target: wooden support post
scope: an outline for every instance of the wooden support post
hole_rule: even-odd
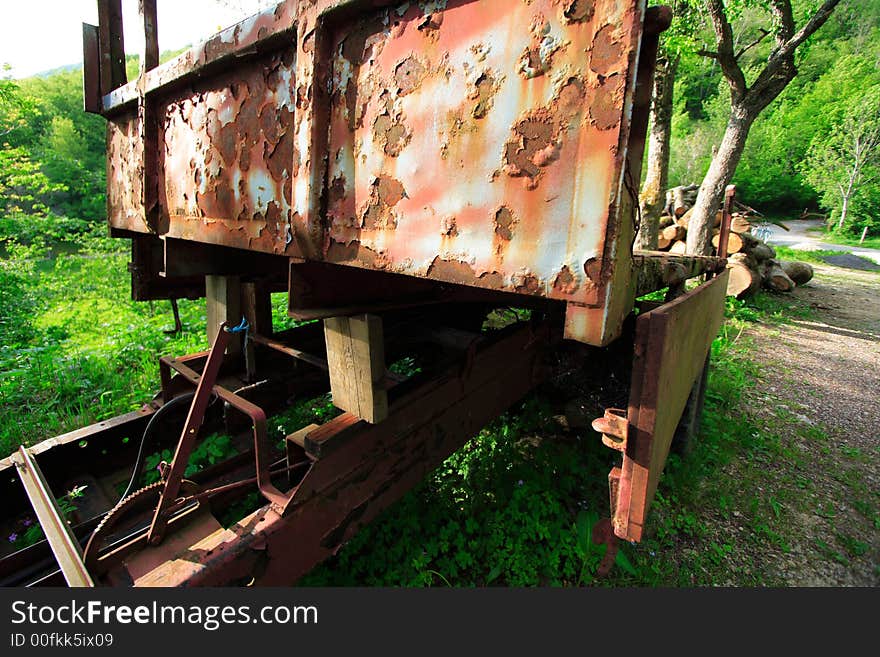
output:
[[[324,320],[326,346],[333,404],[343,410],[351,413],[370,423],[376,424],[386,418],[388,413],[387,394],[382,384],[385,372],[383,330],[381,317],[371,315],[357,315],[350,317],[332,317]]]
[[[222,323],[226,322],[232,326],[238,325],[242,318],[241,305],[240,278],[232,276],[207,275],[205,278],[206,284],[207,322],[207,336],[209,344],[213,344]],[[226,352],[228,356],[237,358],[241,352],[241,345],[240,340],[234,339],[229,342]]]
[[[241,311],[250,326],[251,333],[269,338],[273,335],[271,300],[271,294],[267,285],[262,281],[243,283],[241,287]],[[249,340],[245,346],[245,363],[248,382],[256,379],[256,367],[253,341]]]

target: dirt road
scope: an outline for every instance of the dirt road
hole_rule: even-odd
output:
[[[762,364],[761,382],[743,400],[743,407],[759,424],[780,432],[784,462],[767,467],[765,495],[785,499],[788,549],[765,555],[764,566],[788,585],[880,585],[880,274],[818,265],[812,282],[796,289],[797,304],[811,308],[810,316],[776,327],[761,327],[753,330],[755,360]]]
[[[866,258],[880,264],[880,249],[875,249],[840,245],[821,241],[821,234],[815,229],[820,229],[823,225],[823,220],[818,219],[810,220],[795,220],[787,221],[786,226],[791,230],[787,231],[770,223],[766,227],[770,235],[764,240],[771,245],[785,246],[793,249],[804,250],[828,250],[846,252],[851,252],[856,255]]]

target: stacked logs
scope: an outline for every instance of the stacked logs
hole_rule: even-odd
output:
[[[753,295],[762,287],[779,292],[789,292],[799,285],[807,283],[813,276],[813,269],[808,263],[778,260],[774,249],[752,234],[752,225],[750,218],[755,212],[747,206],[738,203],[740,210],[732,215],[727,252],[730,272],[727,294],[741,299]],[[686,253],[687,230],[697,190],[695,185],[670,189],[667,193],[666,214],[659,219],[658,250],[681,254]],[[722,213],[718,212],[715,218],[712,241],[713,247],[717,250],[719,244]]]

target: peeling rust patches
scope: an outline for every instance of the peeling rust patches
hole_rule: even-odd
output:
[[[401,182],[389,176],[381,175],[374,181],[369,202],[362,214],[363,227],[368,230],[374,230],[382,228],[393,229],[397,227],[397,218],[391,209],[406,196],[406,192]]]
[[[373,136],[375,141],[382,146],[384,153],[392,157],[397,157],[400,153],[409,143],[412,137],[411,133],[407,129],[399,115],[392,116],[387,113],[376,116],[373,126]]]
[[[519,71],[527,80],[542,76],[550,71],[553,65],[553,58],[557,51],[563,46],[562,42],[553,36],[550,23],[545,20],[542,15],[537,15],[533,21],[531,29],[532,35],[532,43],[523,50],[518,66]]]
[[[358,67],[368,58],[371,47],[368,43],[371,36],[383,29],[383,22],[377,17],[360,22],[356,28],[350,32],[342,44],[341,51],[342,56],[354,67]]]
[[[273,200],[268,203],[267,209],[265,217],[268,224],[278,224],[282,222],[282,216],[280,206]]]
[[[443,24],[443,12],[437,12],[435,13],[426,13],[423,18],[418,24],[418,30],[423,33],[431,39],[436,41],[438,37],[437,32]]]
[[[294,116],[287,108],[283,108],[276,129],[280,135],[266,158],[267,169],[275,181],[289,180],[292,173],[290,169],[297,159],[294,146],[293,131]],[[266,151],[272,142],[267,136]],[[290,203],[290,196],[286,198]]]
[[[497,90],[494,78],[489,73],[483,73],[477,80],[475,84],[475,89],[468,98],[470,98],[477,101],[472,112],[472,116],[477,119],[485,118],[493,106],[493,100]]]
[[[389,207],[391,207],[395,205],[407,195],[402,184],[396,179],[385,176],[380,176],[374,185],[374,187],[377,191],[379,202]]]
[[[512,279],[513,288],[517,293],[534,295],[542,293],[542,285],[539,279],[533,274],[526,270],[515,273]]]
[[[515,223],[515,219],[511,210],[507,206],[503,206],[497,210],[495,217],[495,234],[503,240],[510,241],[513,236],[513,227]]]
[[[577,281],[569,267],[564,265],[554,279],[552,284],[555,291],[561,294],[568,295],[574,294],[577,289]]]
[[[417,58],[413,54],[401,61],[395,68],[394,76],[399,92],[399,96],[404,96],[414,91],[419,87],[427,72],[426,66]]]
[[[453,237],[458,235],[457,223],[455,216],[447,216],[441,219],[441,235],[448,237]]]
[[[624,52],[623,45],[618,36],[615,26],[609,24],[602,27],[596,34],[594,38],[591,52],[590,67],[596,74],[606,77],[618,71],[618,67],[625,61],[623,57]]]
[[[478,275],[471,264],[458,260],[449,260],[436,256],[426,272],[426,277],[442,280],[447,282],[499,289],[503,287],[503,278],[499,272],[488,272]]]
[[[590,116],[596,127],[600,130],[609,130],[620,124],[620,106],[622,102],[623,92],[619,83],[621,79],[617,75],[603,81],[600,87],[600,92],[593,95],[590,105]]]
[[[513,128],[513,138],[505,145],[505,172],[512,177],[529,177],[527,187],[531,189],[536,188],[541,170],[558,160],[561,147],[561,140],[564,132],[570,128],[574,119],[579,115],[585,90],[582,82],[575,78],[570,78],[563,86],[548,107],[536,110],[520,121]]]
[[[573,0],[567,3],[563,13],[566,20],[571,23],[578,23],[591,21],[594,15],[595,9],[595,0]]]
[[[556,127],[552,117],[544,110],[539,110],[530,117],[520,121],[513,128],[514,138],[507,143],[505,150],[505,158],[508,174],[515,177],[520,176],[527,176],[531,178],[536,178],[540,172],[540,167],[534,160],[539,153],[553,147],[553,136]],[[540,155],[540,159],[547,159]]]
[[[601,261],[594,257],[587,259],[584,263],[584,270],[588,280],[594,285],[601,283]]]

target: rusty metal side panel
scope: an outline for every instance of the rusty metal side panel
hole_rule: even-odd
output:
[[[160,219],[167,227],[166,236],[272,253],[296,255],[291,224],[292,171],[298,158],[294,142],[294,50],[292,46],[250,61],[156,101],[161,120],[160,137]]]
[[[83,107],[85,111],[95,113],[101,110],[100,67],[99,33],[98,26],[82,23],[83,49],[83,95],[84,103]]]
[[[722,324],[728,275],[726,271],[690,292],[639,317],[636,328],[633,374],[628,414],[628,432],[618,488],[613,521],[615,535],[628,540],[641,540],[647,515],[668,455],[672,439],[694,383],[700,375],[711,344]]]
[[[327,261],[587,304],[601,303],[613,264],[605,261],[606,239],[617,238],[618,208],[643,10],[641,0],[475,2],[469,0],[406,3],[339,23],[329,40],[333,67],[330,80],[327,213],[330,227],[324,250]]]
[[[108,221],[112,228],[144,233],[151,232],[146,217],[142,200],[143,176],[142,164],[144,143],[139,137],[139,124],[138,115],[136,110],[112,118],[108,123],[107,136],[107,199]]]

